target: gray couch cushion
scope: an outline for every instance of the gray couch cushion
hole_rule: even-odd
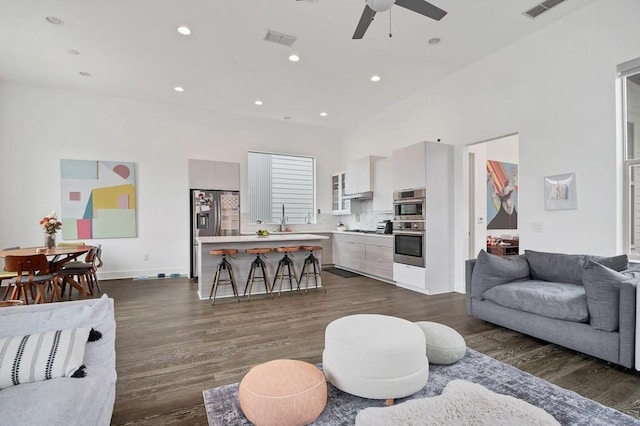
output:
[[[520,280],[526,280],[530,278],[530,272],[529,265],[525,256],[521,255],[503,257],[487,253],[485,250],[481,250],[478,255],[473,271],[471,281],[471,297],[483,300],[483,293],[494,286]]]
[[[589,317],[584,287],[579,285],[535,280],[517,282],[495,286],[484,293],[485,298],[499,305],[540,315],[551,318],[580,322],[586,322]]]
[[[533,279],[563,283],[582,284],[582,273],[588,257],[584,255],[576,255],[540,252],[529,250],[525,250],[525,254],[529,263],[531,274]]]
[[[583,282],[586,292],[587,301],[590,317],[590,322],[591,326],[597,329],[605,331],[614,331],[618,329],[619,325],[619,315],[620,287],[621,283],[634,281],[634,279],[593,261],[589,261],[584,271]]]
[[[596,256],[587,256],[587,260],[592,260],[606,267],[615,271],[620,272],[627,270],[629,267],[628,255],[624,254],[610,257]]]

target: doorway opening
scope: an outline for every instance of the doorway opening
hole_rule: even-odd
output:
[[[513,134],[473,144],[468,146],[469,182],[469,197],[468,201],[469,211],[468,238],[469,258],[475,258],[480,250],[484,249],[498,254],[507,252],[513,254],[518,252],[519,232],[518,214],[519,180],[518,170],[519,162],[519,134]],[[495,244],[495,251],[491,246]]]

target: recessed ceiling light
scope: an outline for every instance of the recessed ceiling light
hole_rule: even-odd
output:
[[[320,116],[325,117],[328,115],[327,112],[322,112],[321,111]]]
[[[61,25],[64,23],[60,18],[52,16],[49,16],[45,18],[48,22],[54,25]]]
[[[176,86],[175,88],[174,86],[174,91],[179,92],[184,92],[184,88],[180,86]]]
[[[297,62],[301,59],[300,58],[298,55],[294,54],[291,54],[293,55],[290,55],[288,59],[292,62]]]
[[[428,40],[428,43],[432,45],[438,44],[441,40],[440,38],[436,37],[435,37]]]
[[[192,31],[188,27],[184,26],[181,26],[177,28],[177,31],[181,34],[187,36],[187,35],[191,35]]]
[[[373,82],[377,82],[381,80],[381,77],[378,75],[374,75],[369,79]]]
[[[263,105],[263,101],[260,100],[256,100],[255,99],[254,104],[259,106]]]
[[[74,55],[79,55],[80,53],[80,52],[74,49],[69,49],[68,52],[69,54]]]
[[[91,73],[82,71],[83,72],[79,72],[79,76],[80,75],[84,77],[91,77],[92,75]]]

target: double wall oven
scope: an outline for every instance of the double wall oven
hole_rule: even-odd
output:
[[[394,252],[393,261],[397,263],[420,267],[425,267],[425,218],[426,189],[417,189],[412,190],[398,191],[394,192],[394,221],[393,225],[394,247]]]

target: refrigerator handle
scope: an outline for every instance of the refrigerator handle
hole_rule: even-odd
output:
[[[214,229],[215,235],[221,236],[221,222],[220,224],[221,218],[220,205],[219,200],[214,200],[213,203],[213,208],[215,212],[215,220]]]

